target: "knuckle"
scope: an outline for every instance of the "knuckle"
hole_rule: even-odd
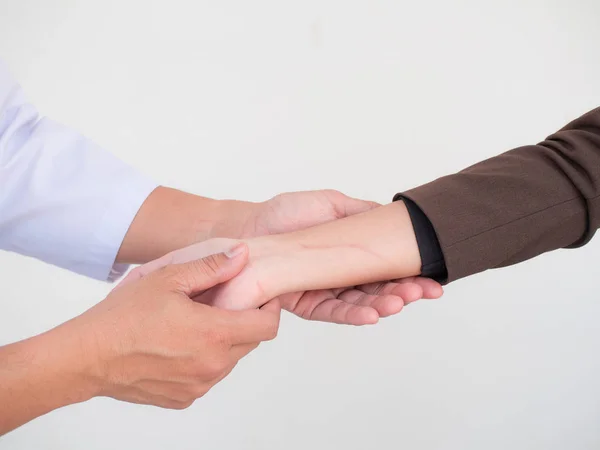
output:
[[[224,373],[228,368],[229,364],[228,365],[228,361],[223,358],[218,360],[215,363],[215,369],[217,369],[217,374],[220,375]]]
[[[272,204],[277,204],[281,202],[287,197],[289,197],[289,193],[281,193],[272,197],[269,201]]]
[[[197,270],[185,270],[185,268],[180,265],[170,265],[159,269],[163,281],[167,287],[173,290],[184,290],[195,284],[195,280],[197,276]]]
[[[197,264],[201,266],[201,269],[206,276],[213,277],[219,274],[221,265],[221,259],[219,255],[210,255],[201,260],[197,260]]]
[[[221,259],[220,255],[211,255],[201,259],[195,260],[183,265],[179,265],[173,266],[173,278],[178,287],[187,288],[204,283],[208,280],[218,280],[221,273]]]
[[[339,190],[333,189],[326,189],[322,191],[325,195],[334,197],[343,195]]]
[[[197,367],[195,371],[195,376],[199,379],[206,382],[218,377],[222,374],[226,366],[226,362],[224,357],[220,355],[213,355],[203,359],[202,361],[199,361]]]
[[[171,409],[178,410],[184,410],[190,407],[194,402],[194,400],[187,400],[183,401],[173,401]]]
[[[268,325],[266,332],[266,340],[269,341],[274,339],[278,336],[279,328],[278,324],[273,324],[269,326]]]
[[[193,387],[191,393],[195,400],[196,399],[200,398],[207,394],[209,390],[209,388],[203,384],[197,384],[199,385]]]
[[[227,369],[227,363],[224,357],[217,356],[208,361],[205,366],[207,375],[211,378],[215,378],[219,376]]]

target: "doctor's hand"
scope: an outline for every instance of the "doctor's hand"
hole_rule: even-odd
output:
[[[204,291],[235,276],[243,269],[248,257],[247,247],[243,244],[227,248],[228,252],[183,264],[166,266],[139,280],[119,285],[106,299],[75,320],[72,326],[92,340],[90,348],[95,349],[91,356],[99,395],[126,401],[179,409],[189,406],[229,373],[240,359],[256,348],[260,342],[273,339],[278,331],[280,308],[277,303],[271,303],[258,310],[244,311],[228,311],[194,302],[189,298],[199,295]]]
[[[239,233],[221,234],[222,237],[237,236],[241,238],[248,238],[289,232],[307,228],[327,222],[368,211],[381,205],[375,202],[358,199],[348,196],[336,190],[320,190],[283,193],[263,202],[251,204],[247,214],[242,222],[243,226]]]
[[[248,249],[244,244],[227,247],[228,252],[183,264],[164,267],[145,277],[119,286],[104,300],[81,315],[51,330],[28,339],[0,347],[0,436],[24,423],[58,408],[85,401],[97,396],[106,396],[125,401],[178,409],[184,408],[203,395],[230,372],[239,360],[257,347],[258,343],[275,338],[279,327],[280,307],[277,302],[271,302],[260,309],[245,311],[229,311],[194,302],[191,298],[237,275],[247,263]]]

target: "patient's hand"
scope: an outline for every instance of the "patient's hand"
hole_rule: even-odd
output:
[[[356,325],[374,324],[382,317],[386,317],[400,312],[405,305],[423,298],[439,298],[443,293],[442,287],[435,281],[420,277],[348,287],[295,292],[289,293],[287,287],[302,283],[307,273],[320,263],[317,261],[310,261],[305,269],[299,269],[306,263],[294,261],[296,268],[295,272],[285,270],[295,255],[294,249],[286,248],[282,253],[279,248],[271,249],[275,238],[265,237],[250,240],[250,262],[238,276],[226,283],[205,292],[197,301],[228,309],[246,309],[260,307],[274,297],[278,297],[283,308],[305,319],[343,324]]]
[[[260,307],[274,297],[279,297],[283,308],[305,319],[345,324],[360,325],[376,323],[380,317],[386,317],[397,313],[407,304],[423,298],[439,298],[443,292],[441,286],[433,280],[418,277],[380,283],[374,283],[362,286],[286,293],[281,288],[302,278],[302,273],[285,273],[286,263],[274,252],[269,251],[269,237],[250,241],[250,262],[238,276],[224,285],[218,286],[204,293],[195,300],[229,309],[247,309]],[[121,284],[139,278],[165,265],[173,263],[182,263],[216,253],[225,252],[240,242],[230,239],[212,239],[170,253],[159,259],[134,269]],[[292,257],[294,253],[286,253],[286,259]],[[274,279],[273,274],[279,274],[274,277],[283,279]]]
[[[406,279],[375,283],[352,287],[295,292],[277,296],[283,308],[304,319],[350,325],[364,325],[377,323],[379,319],[399,313],[405,305],[423,298],[433,299],[441,296],[443,292],[442,287],[436,282],[430,279],[418,277],[412,277]],[[227,309],[239,309],[256,308],[268,302],[272,297],[263,286],[261,270],[250,266],[235,278],[202,294],[197,300],[209,304]]]

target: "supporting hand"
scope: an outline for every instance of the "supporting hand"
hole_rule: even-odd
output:
[[[80,316],[41,335],[0,348],[0,405],[11,405],[0,410],[0,435],[36,417],[63,406],[84,401],[96,396],[107,396],[126,401],[179,409],[187,407],[228,374],[240,359],[257,347],[258,343],[275,338],[279,326],[280,308],[277,302],[271,302],[259,310],[229,311],[194,302],[190,298],[201,294],[207,289],[231,279],[243,269],[248,257],[247,247],[243,244],[228,252],[229,256],[221,254],[183,264],[164,267],[143,278],[120,285],[104,300]]]
[[[256,348],[261,341],[273,339],[277,333],[279,317],[279,307],[276,302],[268,304],[260,310],[234,312],[222,310],[191,301],[190,297],[201,295],[203,291],[228,280],[239,273],[247,259],[247,246],[239,243],[227,256],[223,253],[184,264],[167,266],[140,280],[120,286],[103,302],[79,319],[85,328],[94,330],[101,364],[101,394],[132,402],[147,403],[170,408],[187,407],[228,374],[241,358]]]

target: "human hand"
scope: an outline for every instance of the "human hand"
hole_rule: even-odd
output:
[[[384,318],[398,313],[407,305],[421,299],[438,299],[443,293],[443,289],[436,281],[421,277],[410,277],[386,282],[377,282],[354,287],[307,291],[303,291],[282,295],[278,297],[283,308],[302,318],[309,320],[359,326],[377,323],[380,318]]]
[[[380,205],[375,202],[362,200],[350,197],[336,190],[316,190],[312,191],[291,192],[280,194],[264,202],[254,203],[247,211],[241,230],[238,234],[240,238],[249,238],[290,232],[307,228],[327,222],[367,211]]]
[[[107,396],[126,401],[179,409],[187,407],[228,374],[240,359],[256,348],[260,342],[273,339],[278,329],[280,310],[278,302],[269,303],[259,310],[229,311],[194,302],[189,298],[200,295],[204,291],[237,275],[247,262],[248,252],[246,245],[234,242],[235,246],[220,249],[228,252],[185,263],[163,267],[142,278],[131,277],[121,284],[104,300],[79,317],[70,322],[71,332],[86,337],[87,358],[97,390],[96,395]]]

